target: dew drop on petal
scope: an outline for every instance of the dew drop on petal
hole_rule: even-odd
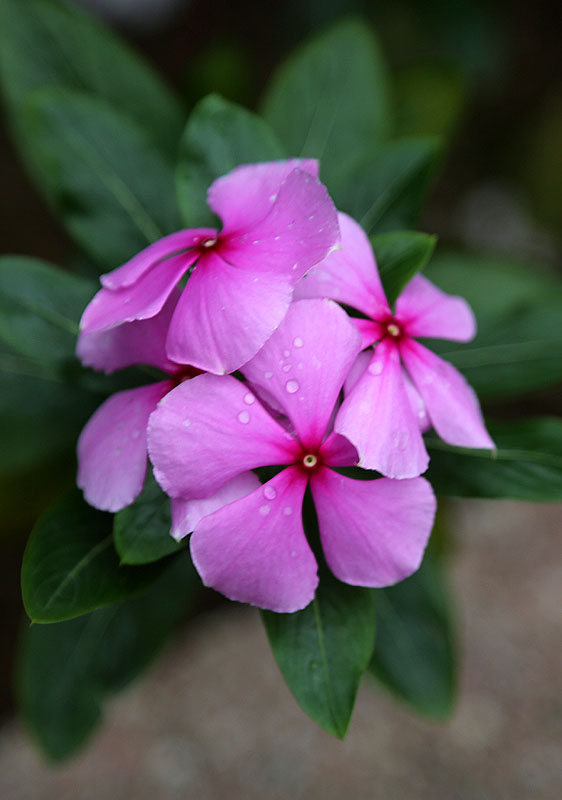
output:
[[[291,368],[291,364],[285,364],[282,368],[283,371],[286,372],[290,371]]]
[[[368,368],[368,372],[373,375],[380,375],[383,370],[383,361],[375,361],[370,364]]]
[[[276,489],[272,486],[267,484],[264,488],[263,493],[266,499],[272,500],[276,498],[277,494],[277,493]]]
[[[260,506],[259,511],[260,515],[263,516],[267,516],[269,513],[271,508],[269,504],[265,504],[265,505]]]
[[[255,401],[255,396],[252,394],[248,392],[244,397],[244,402],[248,405],[252,405]]]
[[[292,550],[291,553],[291,557],[296,557],[297,554],[295,550]]]
[[[300,387],[299,383],[295,380],[291,379],[286,382],[285,387],[286,391],[290,394],[294,394],[298,391]]]
[[[418,417],[421,419],[423,419],[426,417],[426,413],[424,409],[421,409],[418,413]]]
[[[283,355],[286,357],[289,357],[290,355],[290,350],[286,349],[283,351]]]
[[[293,512],[293,508],[290,506],[285,506],[283,510],[283,514],[287,516],[290,516]]]
[[[244,424],[248,424],[250,420],[250,415],[248,411],[244,410],[238,413],[237,418],[240,423]]]
[[[266,371],[264,374],[264,376],[266,379],[270,379],[273,375],[274,374],[270,371]]]
[[[187,428],[191,426],[191,420],[187,418],[185,420],[184,418],[182,425]]]
[[[293,341],[293,345],[297,348],[302,348],[303,346],[303,342],[302,338],[298,337],[296,337]]]

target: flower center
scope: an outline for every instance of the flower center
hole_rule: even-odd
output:
[[[211,248],[215,246],[218,240],[217,236],[212,238],[208,238],[201,241],[200,246],[206,248]]]
[[[302,463],[305,468],[310,470],[315,468],[318,463],[318,459],[316,455],[312,453],[308,453],[302,458]]]
[[[394,338],[400,337],[402,333],[401,327],[395,322],[393,321],[387,324],[386,330],[388,335]]]

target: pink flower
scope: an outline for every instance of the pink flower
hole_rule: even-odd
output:
[[[188,364],[218,374],[232,372],[248,361],[268,339],[284,317],[291,301],[295,283],[335,245],[338,237],[337,214],[324,186],[317,180],[317,161],[294,160],[240,166],[212,184],[208,193],[209,206],[223,221],[222,231],[210,228],[182,230],[167,236],[143,250],[123,266],[101,277],[102,287],[85,310],[81,322],[83,332],[99,331],[126,322],[151,318],[157,314],[180,279],[191,269],[191,274],[171,320],[166,344],[167,356],[175,362]]]
[[[304,534],[301,511],[305,490],[309,485],[316,507],[323,550],[330,569],[341,581],[362,586],[385,586],[405,578],[418,568],[433,522],[436,500],[426,479],[359,481],[338,474],[333,468],[357,463],[357,452],[343,436],[330,431],[330,422],[342,385],[360,349],[361,337],[343,310],[327,299],[296,302],[262,350],[242,369],[252,388],[230,376],[200,375],[169,392],[151,415],[148,430],[149,451],[157,480],[172,499],[177,538],[191,532],[192,559],[204,582],[232,599],[280,612],[293,612],[306,606],[313,598],[318,581],[316,561]],[[247,495],[226,504],[215,496],[232,480],[248,481]],[[268,465],[287,465],[263,486],[249,470]],[[255,395],[270,398],[274,407],[285,410],[290,428],[282,427]],[[202,497],[223,505],[217,510],[206,511]]]
[[[338,415],[335,428],[355,445],[360,455],[360,465],[394,478],[411,478],[425,471],[429,459],[420,433],[431,424],[443,440],[453,445],[493,450],[494,445],[486,430],[476,395],[461,374],[451,365],[414,340],[416,336],[468,341],[475,335],[475,321],[470,307],[463,298],[447,295],[419,274],[409,282],[398,299],[394,314],[390,309],[378,273],[369,241],[359,225],[345,214],[339,214],[342,248],[331,254],[299,284],[295,297],[330,297],[361,311],[367,318],[353,320],[362,335],[364,348],[377,343],[369,359],[362,355],[348,386],[349,391]]]

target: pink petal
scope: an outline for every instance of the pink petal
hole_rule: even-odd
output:
[[[188,229],[179,231],[164,237],[145,248],[123,265],[109,273],[102,275],[99,280],[106,289],[120,289],[133,284],[140,278],[154,265],[164,259],[197,245],[202,238],[215,237],[218,232],[214,229]]]
[[[378,471],[391,478],[409,478],[417,476],[427,468],[428,459],[417,421],[413,413],[404,384],[397,346],[388,339],[382,341],[376,348],[366,371],[344,401],[335,421],[335,430],[348,438],[356,447],[360,455],[360,466]]]
[[[408,338],[401,343],[401,354],[406,368],[425,403],[433,426],[441,438],[450,444],[460,446],[493,450],[495,446],[486,429],[476,394],[463,377],[452,365],[438,357],[427,348]]]
[[[306,297],[328,297],[357,309],[371,318],[386,316],[390,311],[379,276],[370,242],[359,224],[346,214],[339,212],[338,218],[341,235],[341,245],[331,253],[307,275],[299,283],[296,289],[295,299]]]
[[[284,320],[262,349],[242,370],[251,383],[268,391],[289,416],[303,446],[317,447],[325,436],[329,420],[344,380],[360,349],[360,336],[343,310],[330,300],[304,300],[292,304]]]
[[[106,330],[89,333],[80,333],[76,350],[78,356],[84,365],[110,373],[119,369],[138,364],[149,365],[171,373],[177,370],[178,365],[168,359],[165,350],[166,337],[171,318],[181,292],[176,288],[158,313],[149,319],[125,323]]]
[[[221,218],[223,225],[222,235],[229,234],[251,229],[267,215],[276,199],[281,184],[294,169],[298,168],[316,177],[318,173],[318,162],[313,159],[291,159],[287,160],[238,166],[226,175],[214,181],[208,191],[208,205]]]
[[[336,467],[351,466],[358,464],[359,458],[356,448],[342,435],[335,433],[331,433],[322,445],[320,449],[320,454],[322,462],[325,466],[332,466]]]
[[[294,284],[309,269],[324,258],[338,241],[339,233],[337,213],[324,185],[308,173],[301,170],[294,170],[281,184],[278,195],[267,216],[253,227],[244,229],[241,233],[226,237],[220,251],[225,261],[253,271],[257,276],[269,271],[285,274]]]
[[[404,324],[408,337],[429,337],[460,341],[470,341],[476,334],[476,322],[470,306],[463,298],[449,295],[439,289],[422,275],[416,275],[406,286],[396,302],[396,315]]]
[[[311,489],[318,517],[321,542],[328,566],[339,580],[355,585],[374,587],[384,587],[402,580],[417,570],[421,563],[433,524],[436,508],[436,501],[429,482],[422,478],[398,481],[387,479],[368,481],[354,480],[340,475],[329,469],[323,469],[314,474],[311,480]]]
[[[87,333],[106,329],[122,323],[151,318],[159,312],[176,285],[198,256],[198,251],[190,251],[185,254],[167,259],[155,265],[143,275],[133,285],[114,290],[103,288],[96,294],[83,313],[80,325],[82,331]]]
[[[292,288],[287,276],[264,272],[259,275],[230,265],[213,252],[201,258],[192,273],[170,324],[167,343],[168,357],[175,361],[186,363],[216,374],[230,373],[239,368],[257,353],[283,319],[291,302]]]
[[[374,321],[362,318],[350,317],[362,336],[362,349],[369,347],[382,338],[383,338],[384,334],[383,326],[379,323]]]
[[[349,372],[344,385],[344,393],[346,397],[350,394],[353,389],[365,372],[373,357],[373,350],[363,350],[357,357]]]
[[[89,504],[103,510],[116,512],[133,502],[141,491],[144,481],[147,459],[146,432],[148,418],[158,402],[174,386],[169,380],[117,393],[106,400],[97,410],[85,426],[79,438],[77,447],[78,463],[77,482]]]
[[[423,433],[431,428],[431,423],[424,400],[411,380],[406,370],[402,369],[402,376],[410,405],[418,423],[421,432]]]
[[[244,384],[229,376],[222,377],[204,374],[182,383],[166,396],[151,416],[148,427],[148,445],[156,479],[170,496],[197,499],[210,496],[240,473],[261,466],[294,463],[298,447],[293,438],[274,421]]]
[[[290,613],[306,607],[313,598],[318,582],[316,561],[304,534],[301,511],[303,498],[307,483],[306,479],[297,469],[288,468],[249,495],[204,518],[197,526],[191,537],[191,552],[194,564],[204,583],[232,599],[283,613]]]
[[[193,531],[199,522],[205,517],[226,505],[247,495],[262,485],[258,477],[253,472],[249,471],[241,474],[230,480],[215,493],[209,497],[201,499],[187,500],[180,498],[171,499],[172,526],[170,533],[178,541]]]

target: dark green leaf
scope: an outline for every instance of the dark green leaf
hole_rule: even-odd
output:
[[[115,515],[113,531],[115,546],[123,564],[143,564],[155,561],[179,550],[181,545],[170,536],[171,523],[170,506],[170,498],[164,494],[149,471],[143,491],[134,503]]]
[[[558,502],[562,500],[562,419],[544,417],[511,422],[489,423],[488,428],[497,447],[496,451],[470,449],[450,446],[433,436],[427,438],[427,444],[431,459],[427,475],[437,494],[467,497],[506,498],[535,501]]]
[[[435,135],[449,140],[457,128],[466,109],[469,98],[468,86],[466,76],[460,71],[455,71],[451,64],[441,65],[422,63],[399,70],[394,77],[394,91],[396,114],[396,133],[403,136],[418,135]]]
[[[214,180],[240,164],[281,159],[285,155],[281,146],[268,126],[260,117],[233,103],[226,101],[215,94],[202,99],[190,116],[181,141],[180,154],[177,175],[177,187],[179,204],[185,224],[191,226],[216,225],[216,219],[206,204],[206,193],[209,186]]]
[[[123,600],[146,588],[160,573],[166,562],[139,567],[121,566],[113,545],[112,528],[112,515],[98,511],[87,505],[76,491],[48,511],[38,522],[31,534],[24,556],[22,568],[22,592],[25,609],[32,621],[44,623],[62,621]]]
[[[420,138],[401,139],[377,148],[372,155],[356,160],[339,179],[328,185],[334,201],[339,209],[348,213],[358,221],[368,234],[399,230],[415,227],[434,169],[439,152],[439,145],[436,139]]]
[[[83,745],[100,719],[104,700],[110,693],[120,690],[138,675],[153,659],[177,626],[201,586],[198,577],[187,556],[174,561],[147,592],[120,605],[102,609],[80,618],[48,625],[27,626],[21,639],[17,675],[17,686],[20,712],[44,753],[52,760],[59,760],[71,755]]]
[[[127,118],[95,98],[65,90],[45,90],[29,97],[26,117],[48,197],[70,232],[91,255],[107,267],[115,267],[155,240],[179,227],[172,169],[139,128]]]
[[[557,281],[533,265],[527,265],[505,259],[498,259],[452,254],[443,254],[436,257],[427,268],[426,274],[446,291],[459,294],[467,299],[474,311],[478,322],[478,334],[471,343],[430,342],[430,348],[460,369],[481,398],[512,398],[515,394],[559,383],[562,379],[562,292]]]
[[[17,353],[40,362],[42,366],[60,366],[63,362],[74,358],[79,319],[82,311],[94,292],[96,287],[87,280],[56,268],[45,262],[21,256],[7,256],[0,259],[0,339]]]
[[[340,583],[327,571],[322,571],[320,583],[313,602],[304,610],[290,614],[263,613],[263,618],[271,646],[280,669],[298,703],[315,721],[332,734],[343,738],[347,730],[361,677],[367,666],[373,650],[375,627],[372,600],[369,590]]]
[[[54,86],[88,92],[104,100],[116,110],[129,117],[145,129],[148,135],[173,154],[177,146],[183,122],[183,115],[179,104],[148,66],[108,29],[73,5],[50,0],[0,0],[0,74],[3,88],[24,153],[33,162],[33,140],[27,139],[25,122],[21,114],[26,95],[35,90]]]
[[[274,77],[263,104],[263,114],[291,156],[317,157],[321,159],[321,175],[330,189],[346,165],[360,153],[367,155],[382,141],[389,131],[390,121],[387,73],[377,44],[369,28],[359,21],[347,19],[298,48],[280,68]]]
[[[411,577],[390,588],[373,590],[377,620],[377,638],[370,668],[375,677],[417,711],[435,717],[444,717],[450,713],[455,691],[455,657],[450,613],[451,603],[446,591],[439,565],[427,555],[420,570]]]
[[[402,232],[379,234],[370,238],[374,251],[379,273],[383,284],[388,302],[393,305],[401,291],[414,275],[423,269],[431,256],[436,243],[436,237],[422,233],[406,231]]]

